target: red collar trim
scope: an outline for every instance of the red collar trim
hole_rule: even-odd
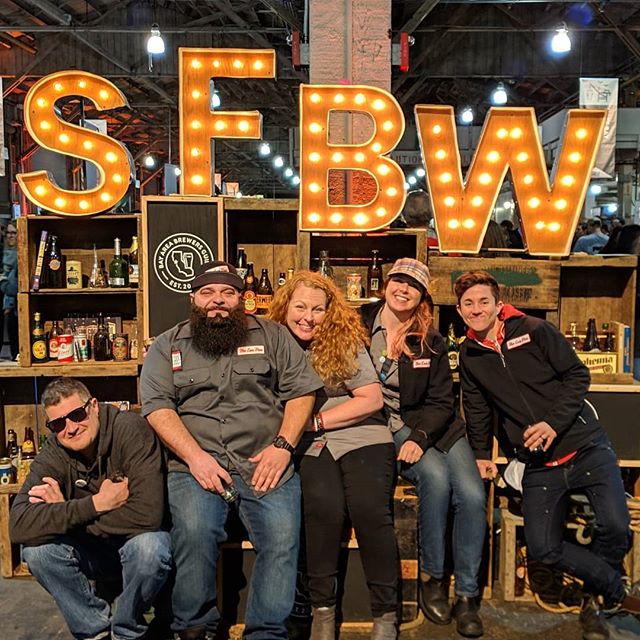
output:
[[[523,317],[525,314],[509,304],[504,304],[498,316],[498,319],[501,323],[498,329],[495,342],[488,339],[482,339],[471,329],[468,330],[467,337],[492,350],[498,352],[500,351],[499,346],[503,343],[505,336],[505,329],[504,322],[509,319],[515,317]]]

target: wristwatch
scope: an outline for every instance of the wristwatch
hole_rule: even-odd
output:
[[[285,437],[281,435],[277,435],[272,442],[273,446],[277,448],[285,450],[292,454],[294,453],[295,447],[290,444],[285,438]]]

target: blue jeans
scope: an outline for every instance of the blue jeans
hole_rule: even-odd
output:
[[[453,508],[454,517],[453,532],[453,557],[456,594],[463,596],[475,597],[479,594],[478,575],[483,552],[486,527],[486,498],[484,486],[478,470],[474,456],[466,439],[461,437],[446,454],[430,446],[419,461],[411,465],[400,463],[399,474],[415,486],[418,497],[419,570],[437,579],[443,578],[445,573],[445,554],[447,524],[450,504]],[[405,426],[393,434],[397,452],[412,431]]]
[[[553,468],[527,466],[523,480],[523,504],[524,526],[529,556],[533,559],[558,568],[584,581],[585,591],[594,595],[603,595],[607,600],[617,604],[624,594],[620,571],[623,559],[630,545],[629,514],[622,480],[615,453],[607,437],[603,434],[581,449],[575,457],[565,464]],[[588,547],[563,540],[568,498],[571,492],[582,492],[586,494],[595,513],[596,525],[592,542]]]
[[[105,540],[89,536],[64,536],[53,542],[23,549],[23,557],[36,579],[54,598],[74,638],[82,640],[111,632],[113,640],[131,640],[143,637],[148,627],[143,615],[151,606],[156,595],[166,580],[171,569],[171,551],[169,534],[165,532],[150,532],[137,535],[119,545],[112,540]],[[94,578],[113,577],[122,574],[123,590],[117,601],[115,612],[110,620],[110,605],[97,596],[89,580]]]
[[[245,526],[256,553],[256,558],[252,572],[246,610],[244,639],[253,640],[288,639],[285,622],[293,606],[295,591],[301,517],[300,513],[301,495],[299,478],[297,474],[277,489],[258,498],[237,474],[232,474],[233,484],[238,493],[237,506],[240,518]],[[172,596],[174,620],[172,627],[176,631],[206,626],[209,631],[215,632],[220,616],[216,606],[216,568],[220,544],[226,540],[225,524],[229,506],[217,493],[205,491],[190,473],[170,472],[168,476],[168,492],[172,523],[171,531],[176,567],[176,581]]]

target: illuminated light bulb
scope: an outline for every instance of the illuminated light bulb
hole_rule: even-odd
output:
[[[443,149],[439,149],[435,152],[434,156],[436,159],[441,160],[445,159],[447,156],[446,151]]]
[[[409,176],[407,179],[407,181],[410,186],[414,186],[417,182],[417,178],[414,176]]]
[[[528,206],[531,208],[537,208],[540,204],[540,199],[536,197],[532,197],[528,202]]]
[[[437,124],[435,125],[434,125],[432,129],[432,133],[435,135],[439,135],[442,131],[442,129],[441,125]]]
[[[221,65],[221,61],[217,59],[215,59],[212,64],[214,68],[219,68]]]
[[[78,83],[78,87],[82,89],[86,88],[87,84],[85,80],[80,80]]]
[[[214,125],[214,129],[218,131],[221,131],[225,129],[226,128],[226,124],[225,122],[221,120],[217,120]]]
[[[310,161],[315,163],[320,161],[321,159],[321,155],[317,152],[313,152],[309,154],[308,158]]]
[[[366,98],[364,94],[360,93],[357,93],[354,99],[354,102],[359,105],[361,105],[365,103],[366,102]]]
[[[192,68],[196,69],[200,69],[202,67],[202,63],[198,59],[194,59],[191,63]]]
[[[334,97],[334,102],[338,104],[340,104],[344,102],[345,100],[344,94],[340,93],[337,93]]]
[[[371,149],[374,153],[378,153],[381,151],[382,147],[382,145],[378,142],[371,144]]]
[[[111,200],[111,198],[110,194],[104,192],[100,195],[100,199],[105,203]]]
[[[334,213],[330,216],[330,222],[337,225],[338,224],[342,221],[343,217],[341,213],[338,212]]]
[[[447,226],[451,229],[456,229],[460,227],[460,223],[459,220],[455,219],[452,219],[448,221]]]
[[[522,130],[518,127],[515,128],[510,131],[510,137],[514,139],[519,139],[522,135]]]
[[[257,60],[253,65],[254,69],[259,71],[263,69],[264,65],[264,64],[261,60]]]
[[[54,90],[58,92],[62,92],[63,91],[63,87],[62,83],[58,82],[55,82],[53,86]]]
[[[196,100],[200,98],[202,95],[200,91],[196,89],[194,90],[193,90],[191,94],[192,98]]]
[[[569,154],[568,159],[573,163],[579,163],[582,157],[580,153],[578,152],[571,152],[573,153]]]
[[[197,129],[201,128],[202,125],[200,121],[198,120],[194,120],[191,122],[191,126],[193,129]]]
[[[109,93],[105,89],[101,89],[99,93],[100,99],[101,97],[104,101],[105,100],[109,97]]]
[[[561,226],[558,222],[553,222],[549,223],[547,228],[552,232],[556,232],[560,230]]]
[[[378,166],[377,171],[381,176],[385,176],[389,174],[390,170],[390,169],[386,164],[382,164]]]
[[[343,159],[343,154],[339,152],[336,152],[332,154],[331,159],[334,163],[340,163]]]
[[[367,223],[368,219],[368,215],[367,217],[363,212],[358,212],[354,217],[353,219],[355,224],[359,226],[362,226]]]
[[[292,179],[292,184],[295,186],[299,185],[301,180],[299,176],[295,175],[294,175]]]
[[[66,202],[66,200],[65,199],[61,197],[57,197],[54,201],[54,203],[56,207],[61,208],[65,206]]]
[[[322,127],[320,123],[316,122],[312,122],[309,126],[309,131],[312,133],[319,133],[322,131]]]
[[[483,185],[487,185],[491,183],[492,179],[491,175],[488,173],[482,173],[479,177],[479,182]]]
[[[387,212],[386,208],[382,207],[380,207],[376,209],[376,212],[375,212],[377,216],[381,217],[385,216]]]
[[[36,194],[36,195],[41,196],[45,195],[47,191],[45,187],[42,185],[37,185],[34,190]]]
[[[117,155],[113,152],[110,151],[105,154],[105,158],[108,162],[113,163],[117,161]]]
[[[232,64],[235,69],[240,69],[242,68],[244,63],[239,59],[235,59]]]
[[[40,127],[41,129],[46,131],[51,129],[51,124],[47,121],[45,120],[40,123]]]
[[[453,207],[455,204],[455,198],[451,196],[448,196],[444,198],[444,202],[445,206],[449,207]]]
[[[523,177],[523,183],[526,185],[530,185],[533,183],[534,179],[533,175],[529,174],[528,174]]]
[[[200,149],[198,148],[192,148],[190,153],[192,157],[198,157],[200,154]]]
[[[373,101],[372,105],[373,109],[377,110],[381,110],[385,108],[385,102],[381,99],[377,99]]]
[[[466,228],[466,229],[470,229],[474,227],[476,223],[475,222],[472,218],[468,218],[463,221],[462,226]]]
[[[517,154],[516,158],[518,162],[525,162],[529,157],[528,153],[524,152],[521,152]]]
[[[483,198],[480,196],[474,196],[471,200],[471,202],[472,206],[477,207],[481,206],[483,202]]]
[[[542,221],[538,221],[535,225],[535,227],[537,230],[541,230],[545,228],[546,224]]]
[[[196,185],[200,185],[204,183],[204,179],[202,175],[198,174],[192,176],[191,181],[192,183]]]
[[[572,186],[575,182],[575,178],[571,175],[566,175],[561,178],[561,183],[565,186]]]
[[[393,197],[397,195],[399,193],[398,192],[397,188],[393,187],[389,187],[386,191],[386,193],[389,197]]]
[[[410,185],[411,186],[409,182],[405,181],[403,186],[404,186],[405,191],[410,189]]]
[[[273,162],[273,163],[276,168],[281,168],[284,164],[284,160],[281,155],[280,157],[279,155],[274,157]]]
[[[85,210],[89,208],[89,202],[86,200],[80,200],[78,204],[79,208],[83,210]]]
[[[500,154],[496,151],[495,150],[489,152],[486,157],[488,161],[493,163],[497,162],[500,158]]]
[[[579,139],[583,139],[587,137],[588,133],[586,129],[585,128],[581,128],[576,131],[576,137]]]
[[[388,132],[389,131],[393,129],[393,122],[389,120],[388,120],[383,123],[382,128],[383,130]]]
[[[94,145],[92,141],[88,140],[84,140],[86,141],[83,141],[83,146],[85,150],[90,150],[92,149]]]
[[[559,210],[565,209],[567,206],[567,201],[564,199],[558,199],[554,204],[555,208]]]
[[[421,178],[425,176],[426,174],[426,173],[425,169],[421,167],[421,168],[416,169],[416,175]]]
[[[45,108],[43,107],[47,106],[47,101],[43,98],[39,98],[36,102],[37,106],[41,107],[39,108]]]
[[[243,132],[244,132],[248,131],[250,127],[250,123],[249,122],[245,120],[241,120],[238,124],[238,129]]]
[[[311,212],[307,217],[308,221],[313,224],[317,224],[320,221],[321,217],[317,212]]]
[[[312,93],[309,98],[312,103],[316,104],[320,102],[321,101],[321,97],[319,93]]]
[[[311,191],[313,193],[317,193],[319,192],[321,188],[319,184],[315,182],[313,182],[309,184],[309,191]]]
[[[284,171],[283,173],[286,178],[290,178],[293,176],[294,172],[292,168],[291,167],[287,167]]]
[[[503,139],[507,137],[508,133],[507,129],[503,128],[500,128],[497,132],[497,134],[498,138]]]
[[[448,183],[452,181],[452,174],[448,172],[445,172],[441,174],[439,180],[443,183]]]
[[[117,173],[116,173],[112,175],[112,178],[113,182],[118,184],[122,183],[122,178],[121,174]]]
[[[70,139],[69,135],[65,133],[63,133],[59,135],[59,141],[65,144],[69,143]]]
[[[360,163],[364,162],[364,161],[366,157],[364,153],[360,152],[359,152],[355,154],[354,158],[356,162]]]

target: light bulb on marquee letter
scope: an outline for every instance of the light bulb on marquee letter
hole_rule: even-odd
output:
[[[275,51],[271,49],[211,49],[179,48],[180,157],[181,161],[180,193],[184,195],[212,195],[210,142],[211,138],[240,138],[261,139],[262,117],[258,111],[211,111],[210,100],[201,97],[210,95],[210,78],[275,78]],[[194,181],[196,175],[202,178]]]
[[[404,118],[401,108],[393,96],[385,90],[370,86],[308,85],[300,84],[300,130],[301,134],[300,169],[301,178],[299,220],[300,229],[308,231],[330,230],[367,232],[386,226],[394,220],[402,209],[405,200],[404,175],[398,164],[384,155],[393,150],[404,133]],[[331,205],[328,200],[328,176],[331,169],[364,171],[377,182],[377,194],[369,203]],[[328,140],[328,123],[332,111],[360,112],[374,121],[374,135],[363,144],[330,144]]]
[[[26,126],[31,136],[37,144],[51,151],[80,158],[92,162],[98,169],[98,185],[90,190],[74,191],[59,188],[48,171],[39,171],[17,174],[16,178],[26,197],[37,206],[60,215],[85,216],[108,210],[118,203],[125,195],[134,172],[133,160],[125,146],[109,136],[72,124],[58,118],[54,108],[56,100],[69,96],[81,96],[91,100],[99,111],[128,107],[126,98],[114,84],[99,76],[84,71],[71,70],[54,73],[42,78],[31,87],[24,101],[24,117]]]
[[[532,255],[566,255],[570,252],[573,235],[583,204],[604,127],[606,111],[594,109],[569,109],[563,140],[552,174],[551,186],[533,108],[491,108],[485,122],[471,166],[463,183],[453,107],[416,104],[415,111],[421,148],[441,251],[446,252],[478,253],[507,170],[511,171],[515,194],[520,205],[520,215],[528,252]],[[453,179],[443,181],[444,175]]]

